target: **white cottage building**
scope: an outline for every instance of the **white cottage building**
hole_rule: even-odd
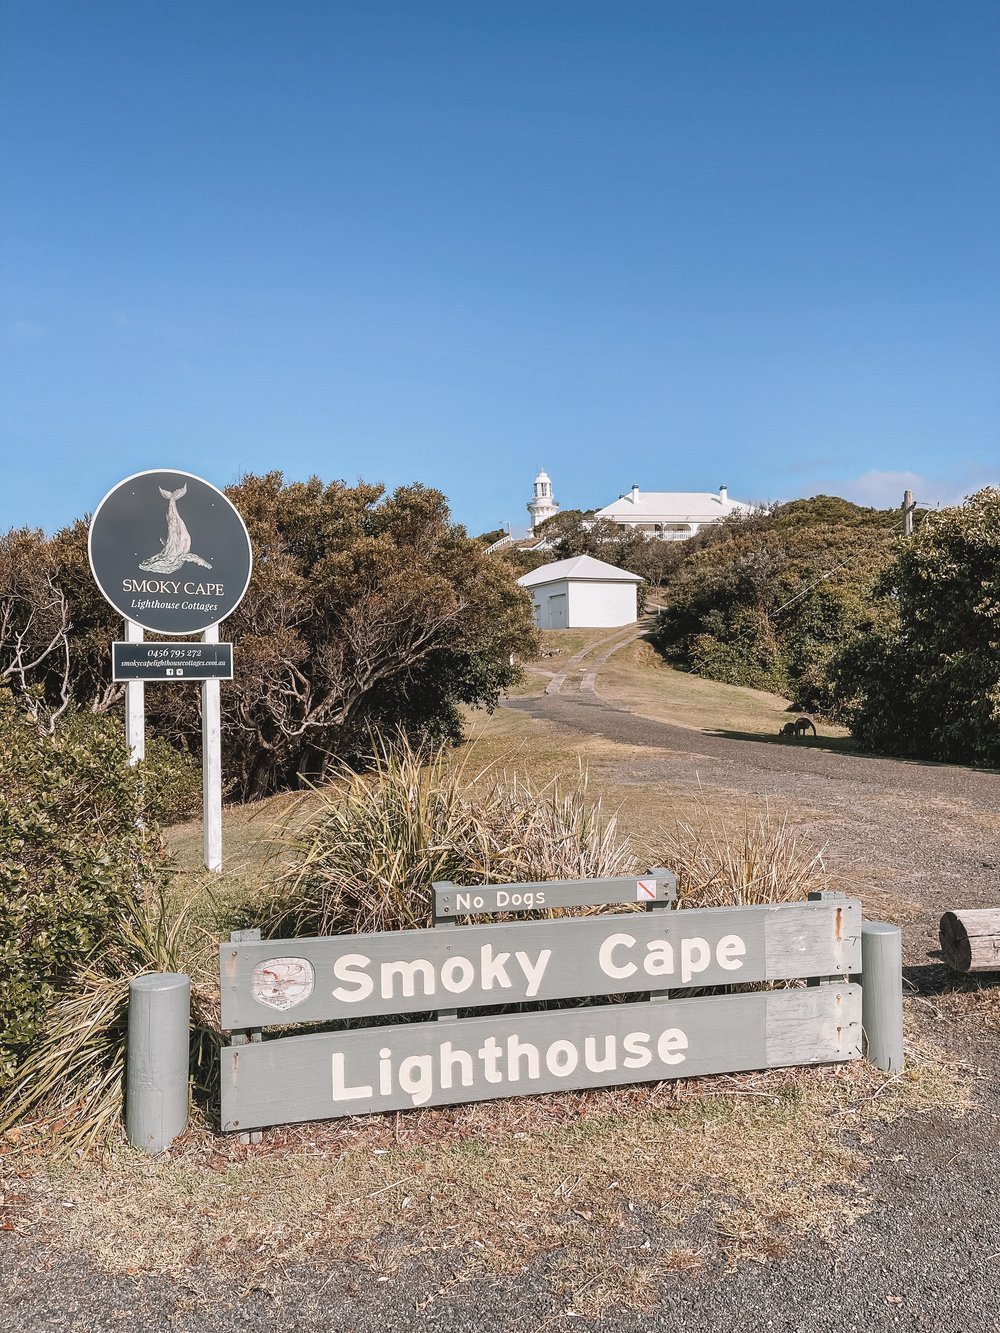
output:
[[[583,520],[585,526],[598,519],[603,519],[634,529],[661,540],[683,540],[692,536],[702,527],[738,512],[751,512],[752,505],[729,499],[727,486],[720,486],[718,492],[645,492],[633,485],[631,490],[612,503],[594,511],[594,520]],[[538,527],[559,512],[559,505],[554,498],[552,480],[542,469],[534,479],[532,499],[526,505],[530,518],[530,527],[510,528],[507,533],[488,548],[491,553],[513,547],[524,550],[543,550],[552,548],[555,540]]]
[[[595,519],[605,519],[664,540],[683,540],[695,534],[701,527],[738,512],[750,512],[751,505],[729,499],[727,487],[721,485],[718,492],[643,492],[634,484],[630,491],[617,500],[595,512]]]
[[[532,594],[536,627],[542,629],[614,627],[636,623],[637,619],[637,589],[642,580],[639,576],[587,555],[581,555],[542,566],[520,577],[517,582]]]

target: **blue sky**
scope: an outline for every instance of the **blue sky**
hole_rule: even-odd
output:
[[[0,33],[2,458],[0,525],[56,526],[92,508],[117,479],[146,467],[179,467],[223,485],[247,470],[438,485],[473,532],[524,519],[533,473],[544,464],[563,507],[603,505],[628,488],[710,490],[725,482],[734,498],[784,498],[829,489],[864,501],[896,504],[906,484],[926,503],[947,502],[1000,477],[1000,5],[962,0],[813,4],[699,0],[121,0],[6,0]]]

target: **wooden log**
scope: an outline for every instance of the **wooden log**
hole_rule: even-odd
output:
[[[942,953],[949,966],[960,972],[1000,971],[1000,908],[946,912],[940,921],[939,936]]]

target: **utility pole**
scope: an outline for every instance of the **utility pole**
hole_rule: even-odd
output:
[[[908,537],[912,537],[913,533],[913,513],[916,508],[912,490],[905,490],[904,494],[902,507],[904,536]]]

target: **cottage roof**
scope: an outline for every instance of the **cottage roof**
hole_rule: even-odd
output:
[[[580,555],[544,565],[518,578],[517,582],[520,586],[528,588],[566,579],[577,581],[642,583],[641,577],[588,555]]]
[[[615,519],[621,521],[649,521],[708,522],[751,507],[743,503],[725,498],[717,492],[644,492],[634,488],[619,499],[596,511],[595,517]]]

